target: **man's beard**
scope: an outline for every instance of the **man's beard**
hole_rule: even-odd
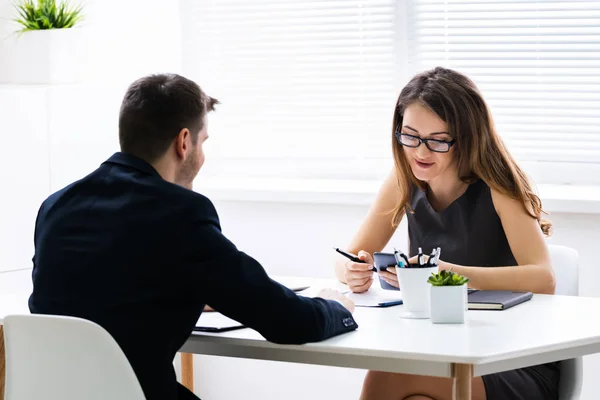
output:
[[[192,189],[194,179],[198,171],[197,164],[197,157],[188,157],[185,161],[181,168],[177,174],[176,183],[181,186]]]

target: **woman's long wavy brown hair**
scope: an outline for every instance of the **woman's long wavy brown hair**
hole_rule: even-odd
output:
[[[527,212],[538,221],[544,234],[550,235],[551,223],[541,217],[543,212],[540,198],[535,194],[526,175],[520,168],[510,154],[496,131],[490,111],[476,85],[467,77],[453,70],[438,67],[417,75],[404,87],[399,96],[394,114],[392,132],[392,143],[395,165],[401,197],[393,215],[393,224],[397,226],[407,209],[411,210],[409,200],[412,194],[413,184],[425,190],[427,184],[415,177],[401,147],[396,141],[395,132],[396,128],[402,126],[404,112],[409,105],[416,103],[422,104],[437,114],[448,126],[448,133],[456,140],[454,152],[460,180],[469,184],[479,179],[483,180],[489,187],[505,195],[522,202]]]

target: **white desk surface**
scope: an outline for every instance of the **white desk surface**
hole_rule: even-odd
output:
[[[265,341],[255,330],[244,329],[221,333],[208,333],[194,332],[181,351],[192,353],[316,364],[438,376],[452,377],[452,363],[473,364],[475,376],[600,352],[600,298],[592,298],[544,295],[534,295],[533,300],[503,311],[468,311],[466,324],[455,325],[432,324],[429,319],[417,320],[400,318],[402,306],[383,308],[356,308],[354,316],[359,326],[357,330],[322,342],[303,345],[279,345]],[[311,296],[320,287],[340,287],[335,281],[315,280],[310,291]]]
[[[247,328],[223,333],[194,333],[180,351],[191,353],[315,364],[449,377],[452,373],[452,363],[473,364],[475,376],[531,365],[600,352],[600,298],[541,295],[534,295],[533,300],[504,311],[467,311],[467,323],[459,325],[432,324],[430,320],[414,320],[399,318],[403,306],[384,308],[357,308],[354,315],[359,326],[357,330],[322,342],[303,345],[279,345],[265,341],[257,332]],[[30,293],[7,293],[0,293],[0,319],[7,314],[28,313],[27,300]],[[276,278],[286,284],[293,286],[311,282],[307,295],[313,295],[321,287],[345,287],[333,280],[323,280]]]

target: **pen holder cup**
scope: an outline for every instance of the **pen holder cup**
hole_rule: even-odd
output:
[[[425,319],[431,317],[431,299],[430,295],[431,285],[427,281],[431,274],[438,272],[438,266],[428,267],[421,267],[412,264],[408,267],[401,268],[396,266],[396,271],[403,302],[402,313],[403,318]]]

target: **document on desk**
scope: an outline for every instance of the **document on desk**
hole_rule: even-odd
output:
[[[308,278],[296,277],[273,277],[272,279],[276,281],[291,290],[295,292],[300,292],[310,288],[312,279]]]
[[[355,302],[356,307],[388,307],[402,304],[402,298],[401,291],[384,290],[378,287],[371,287],[369,290],[363,293],[347,293],[346,295]]]
[[[198,320],[194,329],[195,331],[210,332],[224,332],[232,330],[244,328],[242,324],[218,312],[203,312]]]

